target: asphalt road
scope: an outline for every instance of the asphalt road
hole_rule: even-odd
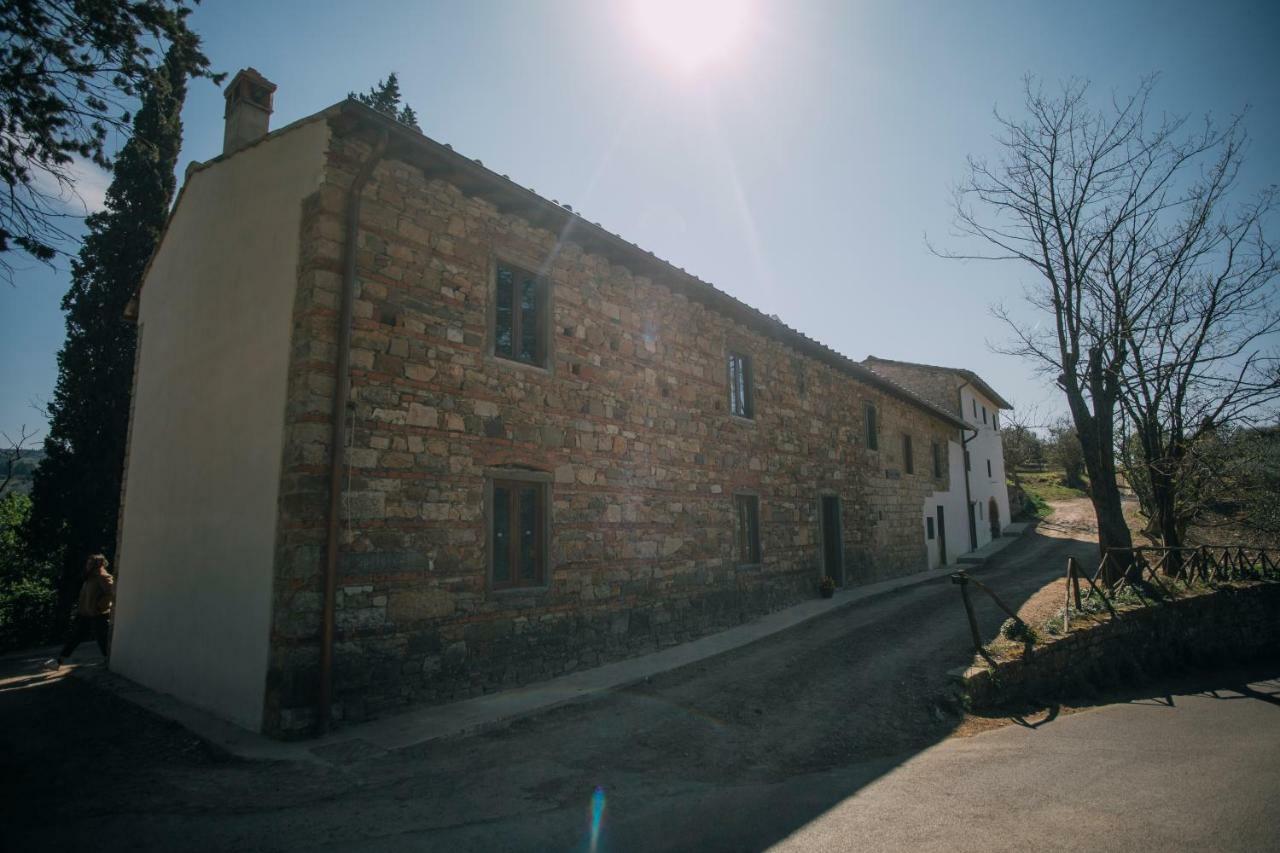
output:
[[[185,732],[75,678],[0,677],[0,849],[331,851],[516,850],[757,850],[780,844],[802,849],[918,849],[979,850],[1142,846],[1155,837],[1171,850],[1211,836],[1213,849],[1262,849],[1255,843],[1276,828],[1259,798],[1273,790],[1279,711],[1266,686],[1246,700],[1174,699],[1173,708],[1122,705],[1060,717],[1034,730],[1010,727],[968,738],[952,737],[963,721],[948,699],[947,670],[969,661],[968,631],[956,589],[943,579],[878,597],[742,649],[584,704],[562,707],[496,732],[389,753],[359,742],[331,748],[325,767],[231,760],[211,752]],[[1086,558],[1094,549],[1076,525],[1063,525],[1026,536],[977,573],[1015,607],[1063,570],[1067,553]],[[992,637],[1003,618],[993,605],[977,601],[983,632]],[[1279,675],[1276,671],[1225,676],[1230,683]],[[1190,821],[1212,836],[1177,829]]]
[[[921,851],[1261,851],[1280,850],[1280,663],[1265,667],[1201,675],[1166,684],[1166,695],[1140,690],[1136,699],[1062,717],[1035,728],[1011,726],[970,738],[953,738],[916,755],[817,816],[774,848],[780,851],[856,850]],[[859,781],[857,767],[831,775],[833,785]]]

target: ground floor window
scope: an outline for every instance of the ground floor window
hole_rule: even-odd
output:
[[[494,588],[541,586],[546,580],[547,524],[547,483],[521,479],[494,479],[491,484],[490,536],[491,554],[491,581]]]
[[[753,565],[760,563],[759,512],[758,496],[739,494],[734,497],[736,517],[737,560],[740,565]]]

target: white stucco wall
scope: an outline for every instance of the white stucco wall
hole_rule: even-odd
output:
[[[1001,528],[1009,523],[1010,517],[1001,435],[996,426],[997,406],[969,385],[960,390],[963,419],[977,430],[976,436],[971,430],[963,434],[970,440],[962,447],[960,440],[949,442],[947,450],[950,476],[949,491],[932,493],[924,502],[921,518],[926,537],[930,567],[939,567],[941,557],[936,518],[938,505],[943,505],[946,528],[947,563],[954,563],[956,558],[972,550],[965,487],[964,450],[969,450],[971,462],[968,499],[975,505],[975,527],[977,547],[981,547],[992,540],[989,517],[989,501],[994,498],[998,507]],[[927,519],[931,517],[935,518],[935,539],[927,540]],[[991,474],[987,473],[987,460],[991,461]]]
[[[956,558],[970,550],[965,498],[963,456],[959,440],[948,441],[946,452],[946,462],[948,466],[950,489],[945,492],[935,492],[926,499],[923,509],[923,518],[935,518],[935,538],[931,542],[927,538],[927,522],[925,523],[930,567],[935,568],[941,565],[941,543],[937,518],[937,508],[940,504],[944,509],[946,555],[948,564],[955,562]]]
[[[962,417],[977,429],[979,433],[966,444],[971,457],[970,486],[970,499],[981,508],[975,520],[979,547],[991,541],[989,502],[994,498],[998,508],[1001,528],[1009,523],[1010,515],[1004,465],[1001,434],[995,427],[993,417],[998,411],[994,403],[971,386],[961,389]],[[987,469],[988,460],[991,464],[991,474]]]
[[[140,340],[118,567],[120,572],[111,667],[125,676],[255,730],[261,729],[267,660],[288,361],[296,286],[301,202],[320,185],[328,125],[319,121],[294,128],[192,174],[144,283],[139,309]]]

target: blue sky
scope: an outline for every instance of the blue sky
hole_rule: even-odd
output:
[[[1280,181],[1280,3],[1166,2],[754,2],[735,47],[696,74],[682,73],[641,34],[629,4],[621,2],[220,2],[206,0],[191,19],[216,67],[229,72],[251,65],[278,84],[273,128],[310,114],[395,71],[425,133],[527,185],[854,358],[870,355],[970,367],[1020,407],[1039,406],[1043,417],[1063,409],[1056,395],[1024,362],[991,352],[986,343],[1007,337],[987,308],[998,301],[1015,302],[1030,273],[1017,266],[946,261],[929,254],[924,239],[961,249],[950,235],[949,187],[963,176],[965,155],[992,153],[993,107],[1017,111],[1021,75],[1030,72],[1052,83],[1073,76],[1090,79],[1099,97],[1132,90],[1144,73],[1161,72],[1156,105],[1173,112],[1223,117],[1249,105],[1247,126],[1253,141],[1243,186],[1255,188]],[[67,264],[53,270],[30,265],[11,288],[0,284],[0,431],[44,424],[30,403],[49,399],[63,330],[58,303],[68,283]],[[222,96],[211,83],[196,81],[187,100],[182,164],[215,156],[221,145]]]

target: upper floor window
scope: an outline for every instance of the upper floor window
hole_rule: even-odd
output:
[[[528,271],[500,261],[496,269],[494,322],[494,352],[496,356],[542,367],[546,365],[549,303],[549,288],[546,279]]]
[[[912,439],[910,434],[904,433],[902,436],[902,443],[903,465],[905,473],[910,474],[914,474],[914,465]]]
[[[932,457],[932,471],[934,479],[939,479],[943,477],[942,470],[942,460],[941,447],[939,443],[935,441],[931,445]]]
[[[992,471],[992,463],[990,459],[986,460],[988,476],[991,477],[993,476]]]
[[[987,423],[988,417],[988,412],[984,404],[981,408],[982,414],[983,424]]]
[[[730,393],[730,413],[736,416],[746,418],[754,418],[754,408],[751,358],[746,355],[731,351],[728,355],[728,377]]]
[[[878,450],[878,430],[876,406],[870,403],[864,404],[864,410],[867,448],[871,450]]]
[[[975,420],[978,416],[977,404],[976,399],[971,398],[972,410],[973,416]]]
[[[738,563],[742,565],[752,565],[760,563],[759,510],[758,497],[754,495],[740,494],[734,496],[736,519],[736,543]]]
[[[999,427],[998,412],[993,412],[992,417],[992,426],[995,431],[999,431]]]

